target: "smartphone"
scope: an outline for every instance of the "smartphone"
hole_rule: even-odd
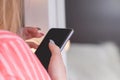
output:
[[[48,44],[50,40],[53,40],[55,43],[60,49],[62,51],[65,45],[72,35],[74,31],[73,29],[63,28],[53,28],[49,30],[44,38],[39,46],[35,52],[35,53],[40,61],[41,61],[42,65],[44,66],[46,70],[48,70],[49,60],[50,62],[51,53],[49,49]]]

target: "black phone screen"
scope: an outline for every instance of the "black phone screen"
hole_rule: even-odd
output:
[[[51,29],[50,29],[41,43],[35,53],[40,61],[41,61],[42,65],[46,68],[47,71],[49,63],[51,55],[48,45],[48,44],[50,40],[50,39],[54,41],[55,43],[60,49],[61,51],[63,49],[67,41],[67,39],[68,41],[71,36],[73,32],[73,30],[71,29],[63,29],[57,28],[53,28]]]

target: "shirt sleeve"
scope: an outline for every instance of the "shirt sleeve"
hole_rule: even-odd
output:
[[[12,33],[8,32],[0,32],[0,80],[9,80],[13,79],[18,80],[26,80],[24,79],[31,80],[51,80],[47,72],[42,65],[38,59],[35,54],[33,54],[28,45],[19,37]]]

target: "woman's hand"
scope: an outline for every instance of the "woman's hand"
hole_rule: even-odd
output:
[[[48,72],[52,80],[67,80],[67,78],[65,66],[63,62],[62,55],[61,55],[59,47],[55,45],[53,41],[51,40],[50,39],[49,48],[51,52],[51,56],[52,54],[48,68]]]
[[[44,34],[40,32],[40,28],[34,27],[24,27],[22,32],[24,32],[22,34],[24,39],[26,40],[27,39],[35,38],[39,38],[43,36]]]
[[[44,35],[41,31],[40,33],[40,28],[36,27],[24,27],[22,30],[20,36],[21,34],[21,36],[25,41],[33,38],[40,38]],[[37,49],[37,48],[39,44],[37,44],[33,41],[31,40],[26,42],[30,47],[31,48]]]

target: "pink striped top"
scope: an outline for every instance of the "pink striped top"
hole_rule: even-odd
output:
[[[0,80],[51,80],[47,72],[41,64],[39,60],[37,58],[35,54],[33,54],[28,46],[21,38],[14,34],[10,32],[6,31],[0,31]]]

